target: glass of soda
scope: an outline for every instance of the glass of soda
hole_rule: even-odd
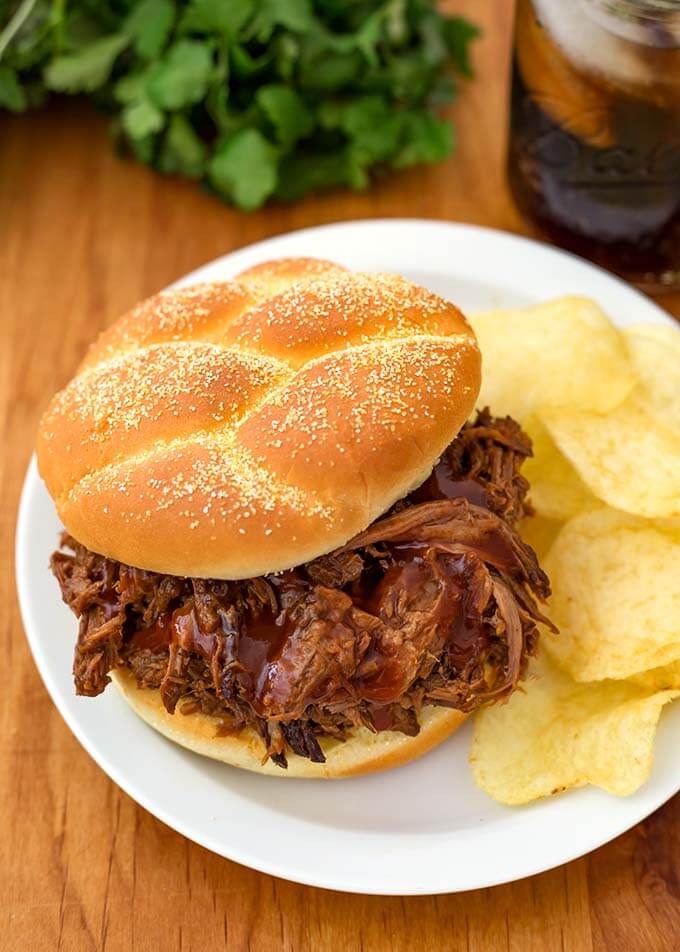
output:
[[[649,291],[680,288],[680,0],[517,0],[508,170],[511,189],[521,211],[548,239],[607,268]]]

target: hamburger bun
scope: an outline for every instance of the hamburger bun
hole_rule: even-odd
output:
[[[431,706],[424,708],[420,716],[421,732],[414,737],[386,730],[375,734],[364,727],[355,729],[348,740],[342,741],[320,736],[319,741],[326,758],[326,763],[316,763],[287,751],[288,768],[283,770],[271,761],[262,762],[265,747],[261,739],[253,729],[248,728],[235,735],[217,736],[219,719],[198,712],[183,716],[179,709],[171,716],[163,706],[158,689],[138,688],[133,674],[125,667],[111,672],[112,679],[133,711],[151,726],[169,739],[198,754],[247,770],[275,777],[333,779],[354,776],[397,767],[421,756],[442,742],[464,722],[468,715],[456,710]]]
[[[345,543],[426,478],[440,454],[456,435],[474,407],[480,384],[480,355],[473,332],[456,306],[395,275],[353,273],[329,262],[289,259],[262,264],[230,281],[161,292],[124,315],[96,340],[74,379],[53,400],[40,423],[37,450],[39,468],[67,531],[91,550],[130,565],[172,575],[234,579],[260,576],[304,563]]]

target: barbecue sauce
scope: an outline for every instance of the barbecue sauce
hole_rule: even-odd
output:
[[[169,648],[173,634],[172,620],[173,612],[167,611],[159,615],[155,622],[148,627],[137,630],[132,636],[129,643],[134,648],[140,650],[147,650],[156,653]]]
[[[454,668],[462,669],[474,658],[480,656],[489,645],[488,629],[475,603],[474,571],[475,561],[463,554],[440,554],[435,562],[427,558],[428,544],[397,545],[392,548],[393,563],[362,607],[379,617],[389,618],[402,599],[416,607],[418,595],[425,586],[437,586],[436,614],[431,619],[441,633],[440,651],[446,651]],[[383,705],[397,700],[408,688],[408,670],[397,660],[382,653],[375,642],[370,646],[362,667],[377,667],[376,672],[357,681],[357,693],[364,700]]]
[[[239,643],[238,659],[250,678],[253,690],[254,707],[258,712],[262,711],[264,698],[270,692],[272,685],[279,681],[286,681],[285,672],[280,669],[280,656],[286,644],[296,627],[288,612],[281,612],[277,617],[270,608],[256,615],[249,616],[243,626]],[[281,683],[280,687],[285,691],[285,685]]]
[[[489,642],[487,627],[475,605],[473,576],[475,560],[464,554],[439,552],[436,557],[428,556],[431,543],[389,544],[392,564],[376,579],[370,572],[352,592],[353,604],[369,613],[387,620],[397,612],[402,599],[417,608],[418,596],[426,586],[437,587],[436,615],[432,620],[441,632],[441,650],[447,652],[453,667],[462,668],[472,659],[480,655]],[[278,611],[268,605],[246,611],[237,641],[237,660],[243,676],[250,680],[253,707],[262,714],[265,696],[274,701],[286,698],[289,679],[283,654],[288,641],[297,628],[288,607],[301,601],[309,584],[298,570],[291,570],[265,579],[276,593]],[[185,651],[199,654],[209,665],[217,648],[217,633],[204,630],[199,621],[194,604],[192,598],[176,610],[163,612],[153,624],[132,634],[130,644],[136,648],[158,652],[175,643]],[[353,687],[358,697],[371,703],[377,729],[390,718],[389,706],[409,688],[407,667],[396,658],[382,653],[374,638],[360,666],[371,673],[357,679]],[[456,480],[447,457],[441,457],[430,476],[409,498],[416,502],[464,497],[473,505],[489,507],[484,485],[473,479]],[[488,534],[473,547],[481,559],[506,569],[515,560],[510,544],[498,533]]]
[[[481,482],[470,478],[461,480],[457,479],[450,461],[445,453],[436,463],[430,475],[423,484],[410,494],[409,499],[417,503],[464,497],[472,504],[488,509],[488,497],[485,489]]]
[[[254,707],[258,708],[277,672],[277,661],[288,639],[296,628],[286,608],[277,613],[268,604],[259,609],[247,611],[238,639],[237,660],[250,682],[254,701]],[[217,631],[208,631],[201,626],[192,598],[176,610],[163,612],[152,625],[134,632],[129,642],[132,647],[157,652],[168,649],[173,642],[188,653],[198,653],[209,665],[217,649]],[[285,606],[301,598],[305,584],[298,574],[293,571],[267,577],[267,581],[277,592],[279,603]]]

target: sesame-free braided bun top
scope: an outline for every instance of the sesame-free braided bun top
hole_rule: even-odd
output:
[[[164,291],[146,300],[109,327],[92,346],[74,379],[53,399],[39,426],[38,465],[66,529],[89,549],[134,566],[176,575],[235,579],[256,576],[301,564],[344,543],[426,478],[438,456],[457,433],[473,408],[480,387],[480,356],[473,333],[456,306],[398,276],[350,272],[332,263],[309,259],[287,259],[261,264],[226,282]]]

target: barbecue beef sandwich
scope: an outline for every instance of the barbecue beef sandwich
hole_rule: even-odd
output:
[[[38,464],[66,530],[51,563],[65,601],[80,620],[73,667],[76,693],[94,698],[113,680],[134,710],[155,729],[192,750],[237,766],[280,776],[338,777],[381,769],[408,761],[440,743],[478,706],[507,697],[515,689],[537,644],[538,602],[549,594],[548,580],[515,526],[529,511],[522,461],[532,453],[529,440],[514,420],[494,418],[486,409],[472,416],[480,385],[481,360],[474,334],[456,306],[398,276],[350,272],[334,264],[311,259],[288,259],[261,264],[230,281],[163,291],[132,310],[98,337],[71,383],[54,398],[40,424]]]

